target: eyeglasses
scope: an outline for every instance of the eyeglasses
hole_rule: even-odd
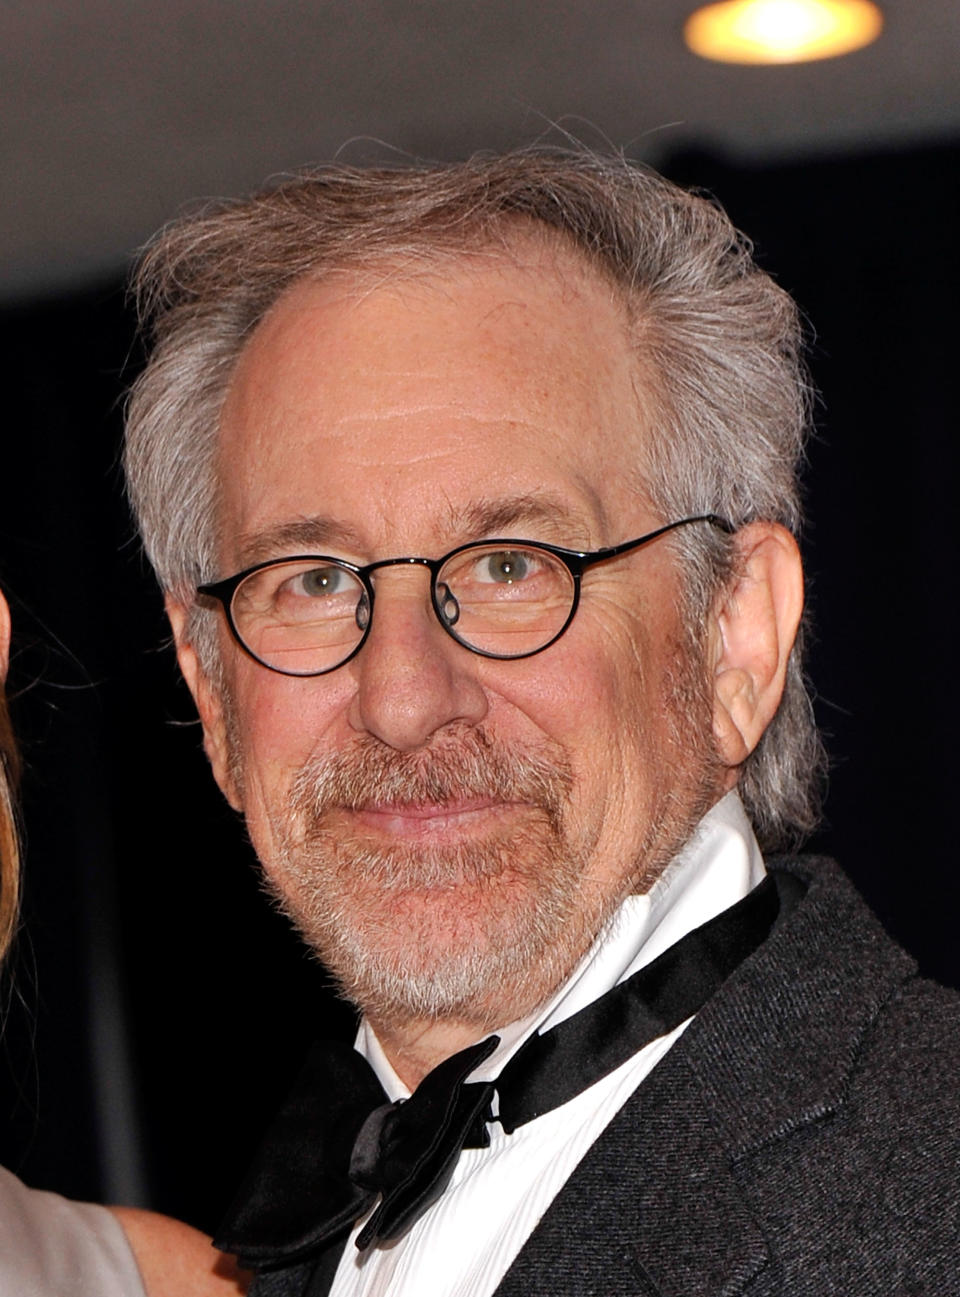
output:
[[[262,562],[223,580],[198,586],[197,593],[222,603],[233,638],[248,655],[268,669],[290,676],[318,676],[342,667],[360,651],[369,633],[376,597],[371,575],[387,567],[417,565],[430,570],[432,607],[441,626],[455,641],[476,654],[494,659],[519,659],[537,654],[552,645],[569,627],[579,604],[583,572],[643,546],[677,528],[705,521],[729,534],[734,527],[718,515],[705,514],[674,521],[632,541],[594,551],[579,551],[518,539],[494,539],[467,543],[439,558],[399,557],[358,566],[333,556],[303,555]]]

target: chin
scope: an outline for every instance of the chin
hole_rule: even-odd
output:
[[[285,854],[268,873],[268,885],[282,908],[337,982],[341,993],[374,1021],[397,1024],[414,1019],[457,1019],[483,1028],[526,1015],[564,979],[603,919],[582,895],[583,859],[540,822],[487,841],[461,843],[454,849],[373,849],[368,843],[315,833],[309,843]]]

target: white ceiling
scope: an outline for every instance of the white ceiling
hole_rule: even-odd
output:
[[[529,140],[557,121],[588,143],[605,139],[651,161],[692,143],[756,161],[941,140],[960,137],[960,0],[885,0],[886,31],[876,45],[846,58],[784,68],[740,68],[708,64],[685,52],[679,35],[687,4],[666,0],[199,0],[0,0],[0,163],[5,199],[0,210],[0,295],[11,296],[47,291],[116,271],[135,247],[188,198],[247,190],[271,173],[341,153],[357,162],[395,150],[442,158]]]

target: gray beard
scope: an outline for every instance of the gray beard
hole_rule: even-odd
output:
[[[416,1019],[457,1019],[483,1025],[495,1020],[501,994],[527,1001],[546,977],[553,983],[564,975],[566,949],[588,943],[597,917],[583,902],[581,887],[586,851],[566,839],[563,812],[573,779],[563,758],[516,754],[491,741],[482,730],[463,726],[426,750],[401,754],[367,737],[348,750],[314,760],[301,770],[293,782],[288,813],[273,823],[279,855],[266,869],[267,887],[334,977],[342,994],[376,1020],[397,1025]],[[516,806],[485,837],[449,846],[424,842],[385,845],[357,828],[345,832],[341,814],[373,803],[442,803],[487,797]]]
[[[429,749],[403,754],[366,737],[349,749],[312,760],[295,777],[286,809],[272,818],[277,857],[265,863],[266,887],[335,979],[341,994],[378,1023],[396,1028],[422,1020],[460,1021],[483,1031],[527,1015],[563,982],[627,893],[649,885],[680,847],[713,798],[673,796],[655,817],[634,869],[627,869],[620,888],[605,892],[584,882],[595,840],[575,840],[564,822],[572,783],[570,767],[560,754],[519,754],[490,739],[482,729],[464,726],[448,732]],[[487,796],[519,807],[481,839],[441,847],[422,842],[385,845],[353,825],[345,826],[343,812],[375,803],[442,803]]]

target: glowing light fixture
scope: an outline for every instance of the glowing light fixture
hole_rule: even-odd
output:
[[[724,0],[701,7],[686,20],[683,36],[689,48],[702,57],[730,63],[782,63],[806,61],[837,56],[865,46],[877,38],[883,28],[883,17],[877,6],[869,0]]]

